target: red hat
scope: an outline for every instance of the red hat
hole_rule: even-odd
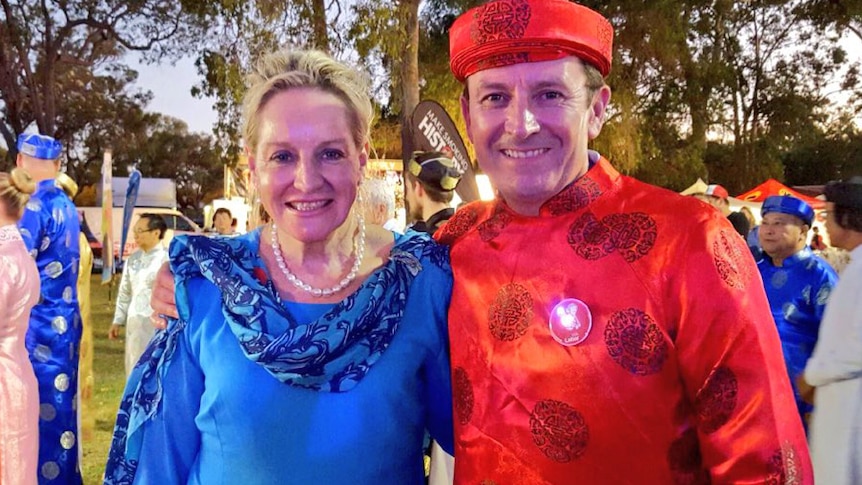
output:
[[[612,25],[600,14],[586,7],[564,0],[496,0],[470,10],[460,16],[450,28],[450,67],[455,77],[462,82],[471,75],[481,70],[521,63],[555,60],[568,56],[575,56],[596,67],[606,77],[611,68],[613,33]]]
[[[722,199],[726,199],[730,196],[728,192],[723,186],[716,184],[711,184],[706,188],[705,194],[711,196],[716,197]]]

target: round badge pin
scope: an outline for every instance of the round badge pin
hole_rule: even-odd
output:
[[[589,309],[585,303],[577,299],[572,298],[568,298],[561,301],[555,305],[551,312],[549,320],[549,329],[552,336],[559,344],[566,346],[574,346],[583,342],[588,336],[592,327],[592,317]]]

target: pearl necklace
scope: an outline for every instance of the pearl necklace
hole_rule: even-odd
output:
[[[274,221],[271,226],[271,245],[277,264],[281,271],[288,281],[298,288],[316,297],[329,296],[339,292],[349,285],[356,277],[362,261],[365,249],[366,239],[366,230],[363,216],[357,213],[356,217],[359,229],[359,235],[354,241],[354,249],[355,255],[354,262],[350,271],[337,285],[329,288],[316,288],[302,281],[288,269],[283,257],[277,236],[277,228]]]

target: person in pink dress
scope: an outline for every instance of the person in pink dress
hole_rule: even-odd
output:
[[[38,428],[39,408],[38,385],[24,342],[31,309],[38,302],[40,291],[40,278],[35,262],[29,254],[16,225],[22,214],[31,194],[35,189],[35,183],[25,170],[17,168],[10,173],[0,173],[0,266],[5,274],[0,280],[0,485],[33,485],[37,483],[38,452],[39,435]]]

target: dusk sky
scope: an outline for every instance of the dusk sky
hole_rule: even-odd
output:
[[[213,125],[216,120],[216,113],[212,110],[213,100],[196,98],[191,95],[191,89],[199,80],[192,58],[184,58],[174,66],[168,64],[157,66],[141,64],[134,60],[129,62],[129,66],[139,71],[139,78],[137,84],[140,88],[152,91],[154,98],[147,108],[148,111],[161,113],[184,121],[188,124],[190,132],[198,132],[211,133]]]

